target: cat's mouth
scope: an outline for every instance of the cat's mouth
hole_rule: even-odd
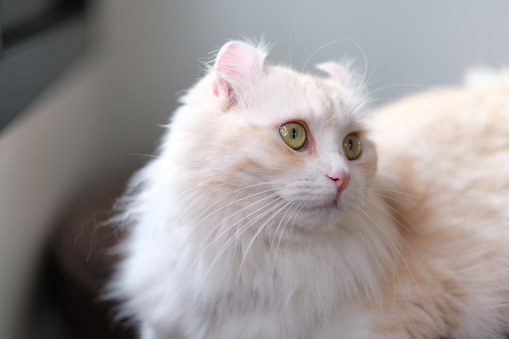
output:
[[[299,214],[304,213],[311,216],[317,213],[321,215],[328,214],[334,214],[342,211],[344,204],[344,191],[342,192],[338,192],[334,194],[327,194],[323,193],[318,195],[306,194],[301,193],[288,195],[279,193],[276,198],[282,200],[289,204],[290,208],[300,212],[294,212]]]

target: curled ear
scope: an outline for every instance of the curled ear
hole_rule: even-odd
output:
[[[346,68],[335,62],[325,62],[315,65],[315,69],[316,68],[326,73],[331,77],[339,82],[343,85],[347,87],[351,87],[351,82],[352,80]]]
[[[252,85],[261,74],[266,53],[263,47],[256,47],[240,41],[231,41],[224,45],[220,50],[217,55],[214,66],[215,76],[212,89],[215,96],[225,100],[227,107],[237,100],[242,93]]]

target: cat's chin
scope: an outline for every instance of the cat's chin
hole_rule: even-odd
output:
[[[306,207],[299,210],[295,218],[295,225],[302,229],[310,231],[321,231],[329,229],[337,225],[342,216],[345,214],[341,207],[342,206],[335,201],[330,202],[332,203],[322,205]]]

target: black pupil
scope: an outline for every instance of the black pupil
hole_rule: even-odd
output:
[[[352,139],[349,139],[348,142],[348,146],[350,151],[352,151],[354,146],[353,143]]]
[[[290,132],[292,139],[296,139],[296,135],[297,133],[295,128],[293,128],[291,134]]]

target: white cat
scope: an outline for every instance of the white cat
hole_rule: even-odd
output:
[[[379,112],[373,125],[381,162],[377,172],[377,154],[366,125],[370,119],[361,89],[342,67],[332,62],[316,66],[330,75],[322,78],[264,64],[265,48],[233,40],[220,49],[213,67],[181,100],[182,105],[175,113],[157,157],[135,175],[125,196],[118,205],[122,212],[114,219],[131,233],[120,249],[125,257],[109,287],[110,295],[122,301],[122,315],[138,321],[142,339],[172,338],[501,338],[509,324],[509,87],[487,90],[483,93],[438,92],[411,99]],[[498,107],[484,106],[493,92],[498,92]]]

